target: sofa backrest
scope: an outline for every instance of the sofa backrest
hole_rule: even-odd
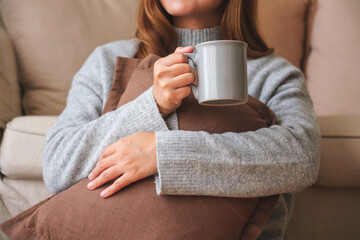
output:
[[[91,52],[98,46],[105,43],[134,36],[135,26],[135,11],[138,1],[118,0],[109,0],[95,1],[83,0],[61,1],[35,0],[0,0],[1,9],[7,29],[15,48],[19,64],[19,77],[24,90],[23,103],[24,112],[28,115],[56,115],[60,113],[66,104],[66,98],[73,76]],[[286,58],[299,68],[304,65],[309,48],[308,44],[309,16],[313,14],[314,0],[259,0],[260,15],[259,24],[264,36],[270,47],[274,47],[276,53]]]
[[[263,37],[270,47],[274,47],[276,54],[283,57],[305,72],[307,58],[310,51],[310,40],[313,21],[317,6],[317,1],[315,0],[265,0],[259,0],[259,26],[260,30],[263,34]]]
[[[3,129],[5,129],[6,123],[16,117],[21,115],[20,89],[18,81],[16,59],[14,51],[12,46],[11,41],[5,29],[0,14],[0,143]]]
[[[26,115],[58,115],[65,106],[67,94],[74,75],[91,52],[98,46],[113,41],[133,36],[135,27],[135,18],[134,14],[137,4],[137,0],[106,0],[96,1],[82,0],[60,1],[36,0],[0,0],[3,19],[16,51],[19,67],[19,76],[24,92],[22,104]]]
[[[329,115],[337,115],[360,114],[360,31],[359,27],[360,21],[360,0],[318,0],[318,9],[315,16],[312,34],[311,43],[312,50],[308,60],[307,75],[307,87],[313,100],[315,111],[318,116]]]

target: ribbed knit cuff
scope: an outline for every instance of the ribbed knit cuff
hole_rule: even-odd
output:
[[[203,168],[198,166],[203,164],[200,157],[207,153],[203,152],[194,145],[188,144],[189,143],[199,141],[189,132],[183,131],[181,135],[178,131],[161,131],[156,132],[157,152],[157,164],[158,172],[155,176],[156,190],[158,195],[163,194],[186,195],[192,195],[198,191],[199,186],[205,186],[200,181],[204,180],[197,177],[201,174],[197,170]]]
[[[150,88],[140,95],[134,101],[130,102],[122,107],[126,107],[126,115],[127,117],[125,121],[128,123],[123,126],[130,126],[134,128],[132,132],[149,131],[147,132],[164,131],[169,130],[166,123],[161,114],[158,108],[155,100],[153,95],[152,88],[154,87],[150,87]]]
[[[175,111],[171,113],[165,118],[165,121],[167,125],[169,130],[177,130],[178,128],[178,120],[176,111]]]

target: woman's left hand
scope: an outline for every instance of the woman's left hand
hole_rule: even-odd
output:
[[[91,182],[86,186],[91,190],[95,189],[101,186],[111,180],[116,179],[113,184],[100,193],[100,197],[108,197],[115,193],[124,187],[134,182],[152,175],[156,173],[157,171],[156,146],[155,133],[151,132],[139,132],[130,136],[123,138],[112,144],[103,150],[96,166],[89,175],[88,177]]]

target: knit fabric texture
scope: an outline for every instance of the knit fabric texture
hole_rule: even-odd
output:
[[[254,197],[281,194],[275,209],[259,239],[282,239],[286,225],[290,218],[293,205],[293,193],[311,185],[316,180],[319,168],[320,144],[320,131],[313,109],[312,102],[305,87],[305,80],[301,71],[279,56],[272,54],[260,58],[248,60],[248,93],[266,104],[276,115],[278,125],[251,132],[237,133],[210,134],[206,132],[179,131],[176,111],[170,114],[166,119],[162,118],[152,93],[152,87],[132,101],[111,112],[100,116],[111,88],[116,56],[133,57],[139,43],[137,39],[131,39],[113,42],[96,48],[74,77],[67,101],[66,107],[59,117],[56,123],[47,134],[43,157],[43,175],[45,183],[50,191],[54,193],[64,190],[87,176],[95,166],[102,150],[121,138],[142,131],[155,132],[157,148],[157,162],[158,172],[155,176],[155,181],[157,194],[187,195],[201,195],[235,197]],[[175,28],[178,38],[178,46],[195,45],[202,42],[221,39],[220,27],[196,30]]]

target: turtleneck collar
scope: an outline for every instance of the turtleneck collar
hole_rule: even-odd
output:
[[[189,46],[195,46],[195,45],[206,41],[221,40],[222,38],[221,33],[220,26],[216,26],[218,27],[199,29],[192,30],[194,29],[188,29],[175,27],[175,30],[178,37],[178,46],[184,46],[182,47]]]

